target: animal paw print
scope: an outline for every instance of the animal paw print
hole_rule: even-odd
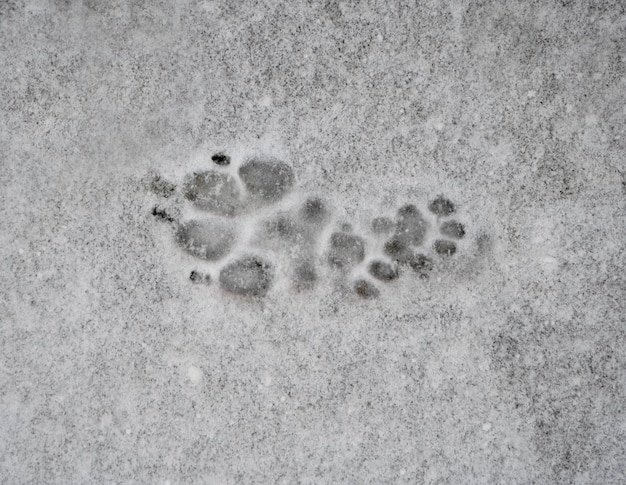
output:
[[[439,196],[428,204],[427,211],[422,211],[413,203],[404,204],[398,209],[394,218],[383,216],[376,217],[371,221],[370,230],[375,243],[369,247],[375,248],[367,258],[363,257],[362,244],[354,242],[350,245],[353,249],[352,257],[362,261],[367,260],[363,277],[359,278],[354,285],[355,292],[360,296],[367,299],[377,297],[380,293],[376,283],[389,283],[400,278],[404,272],[412,273],[422,279],[427,279],[439,260],[455,255],[457,248],[456,242],[465,236],[465,225],[451,218],[456,211],[455,205],[448,199],[443,196]],[[429,249],[428,240],[433,241]]]
[[[369,228],[356,232],[351,223],[337,220],[324,200],[317,196],[304,197],[294,192],[295,174],[290,166],[278,158],[265,156],[248,157],[236,166],[224,152],[211,156],[215,166],[210,169],[191,174],[182,181],[180,188],[155,174],[150,181],[151,191],[184,207],[171,210],[156,206],[151,210],[154,216],[173,225],[176,244],[206,268],[191,271],[189,278],[192,283],[210,285],[214,280],[213,273],[222,290],[232,294],[247,297],[264,297],[281,278],[287,278],[294,291],[309,291],[318,284],[322,266],[346,281],[352,281],[351,286],[356,295],[366,300],[380,296],[379,284],[393,284],[406,270],[425,280],[436,266],[436,258],[449,258],[457,252],[457,242],[465,236],[464,225],[452,218],[456,210],[453,202],[441,196],[430,202],[424,212],[411,203],[400,206],[394,218],[379,216],[373,218]],[[190,208],[203,216],[184,217],[180,215]],[[432,240],[431,250],[425,246]],[[438,229],[433,237],[433,226]]]
[[[232,169],[230,156],[219,152],[211,157],[217,167],[192,174],[183,181],[178,193],[178,202],[190,206],[203,215],[199,217],[182,218],[178,209],[175,216],[170,210],[154,206],[152,215],[174,226],[174,238],[179,247],[200,261],[208,263],[209,273],[194,269],[188,278],[194,283],[210,284],[213,280],[209,271],[217,271],[219,285],[224,291],[243,296],[264,296],[272,288],[275,277],[275,266],[270,259],[246,240],[246,229],[238,219],[262,210],[280,201],[291,191],[294,183],[294,176],[292,168],[280,160],[270,157],[250,157],[242,162],[235,173]],[[170,198],[178,192],[175,185],[155,174],[150,183],[150,190],[164,198]],[[295,230],[287,220],[275,223],[275,231],[283,235]],[[306,215],[311,219],[319,218],[320,208],[314,204]],[[305,280],[312,278],[305,272],[301,274]]]

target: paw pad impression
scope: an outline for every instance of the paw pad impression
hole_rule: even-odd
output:
[[[275,202],[281,199],[292,188],[294,181],[294,176],[293,171],[290,166],[283,162],[274,158],[252,158],[245,161],[239,169],[239,176],[244,184],[249,194],[259,200],[268,203]]]
[[[210,171],[195,174],[195,175],[185,183],[184,190],[185,197],[200,209],[214,213],[218,215],[233,216],[238,211],[240,203],[240,194],[236,182],[233,177],[227,174]]]
[[[273,281],[273,269],[271,264],[258,257],[251,256],[235,260],[224,267],[220,272],[219,279],[222,288],[235,294],[246,296],[264,296],[269,290]]]

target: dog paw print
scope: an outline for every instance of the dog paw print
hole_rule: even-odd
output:
[[[436,267],[438,260],[448,259],[457,252],[457,242],[465,236],[465,226],[453,218],[456,208],[453,202],[443,196],[438,196],[422,210],[414,203],[408,203],[401,206],[394,217],[378,216],[373,218],[370,225],[370,231],[374,240],[383,244],[374,244],[378,249],[364,256],[362,252],[362,245],[356,242],[352,244],[352,260],[367,261],[362,272],[366,274],[355,282],[354,289],[359,296],[368,299],[380,295],[378,284],[392,283],[404,274],[412,274],[423,280],[427,280]]]
[[[252,156],[238,163],[221,151],[211,157],[214,166],[187,176],[178,186],[153,173],[149,189],[170,205],[154,207],[151,214],[159,220],[171,224],[176,244],[198,263],[188,277],[193,284],[211,285],[215,280],[223,291],[244,297],[264,297],[283,278],[288,278],[290,287],[296,292],[312,290],[319,283],[322,266],[348,283],[356,295],[365,299],[377,298],[381,293],[380,285],[391,284],[407,273],[426,279],[436,266],[437,260],[452,257],[457,251],[457,242],[465,236],[465,226],[454,218],[456,208],[450,200],[441,196],[430,202],[424,211],[412,202],[402,205],[393,217],[376,215],[368,228],[358,227],[351,221],[337,219],[325,200],[318,196],[306,196],[294,190],[296,181],[293,169],[281,159],[269,156]],[[189,217],[181,215],[187,213],[196,214]]]
[[[189,206],[202,216],[187,218],[181,216],[182,210],[155,206],[151,213],[158,219],[172,224],[174,239],[180,248],[203,264],[208,266],[206,272],[195,268],[188,278],[194,283],[210,284],[216,280],[224,291],[237,295],[258,297],[266,295],[276,281],[276,266],[263,246],[252,242],[261,238],[269,241],[281,239],[289,243],[287,249],[292,252],[297,246],[301,259],[313,251],[307,248],[307,242],[313,238],[314,229],[328,217],[321,199],[307,199],[299,214],[299,219],[277,212],[258,221],[251,217],[256,213],[277,204],[292,190],[295,179],[292,168],[277,158],[258,156],[246,158],[235,170],[229,155],[218,153],[210,157],[216,166],[190,175],[183,180],[180,188],[156,175],[151,178],[150,189],[156,194],[168,200],[178,192],[178,203]],[[299,287],[311,287],[316,278],[315,265],[311,262],[300,264],[296,269]]]

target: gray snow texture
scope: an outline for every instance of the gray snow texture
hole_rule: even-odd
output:
[[[380,483],[433,484],[626,484],[626,7],[623,1],[384,1],[2,0],[0,8],[0,482],[10,484],[136,483],[159,484]]]

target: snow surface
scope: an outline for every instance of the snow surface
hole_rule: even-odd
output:
[[[0,221],[0,482],[11,483],[618,483],[626,482],[626,330],[626,138],[625,79],[626,13],[620,2],[370,2],[276,2],[11,0],[0,3]],[[224,261],[204,262],[185,251],[175,242],[175,222],[204,215],[180,193],[185,179],[195,172],[218,169],[236,176],[240,163],[259,154],[282,160],[294,169],[295,185],[283,200],[229,219],[239,233],[238,245]],[[367,263],[382,253],[384,241],[371,235],[370,222],[413,202],[436,227],[427,204],[441,194],[453,201],[466,233],[453,257],[433,255],[434,228],[422,245],[437,264],[427,280],[405,271],[398,279],[383,284],[367,275]],[[296,290],[289,276],[293,262],[285,248],[258,235],[264,220],[298,207],[308,195],[323,198],[333,216],[313,252],[319,282],[310,290]],[[272,262],[277,275],[265,297],[241,297],[220,289],[219,272],[224,263],[252,251]],[[333,230],[346,223],[367,241],[365,261],[345,272],[331,267],[325,258],[325,243]],[[361,299],[351,285],[358,277],[375,282],[378,298]],[[177,187],[167,199],[149,189],[155,174]],[[210,159],[218,151],[230,155],[233,164],[218,168]],[[210,274],[210,283],[193,284],[191,271]],[[155,206],[173,216],[172,224],[152,215]]]

